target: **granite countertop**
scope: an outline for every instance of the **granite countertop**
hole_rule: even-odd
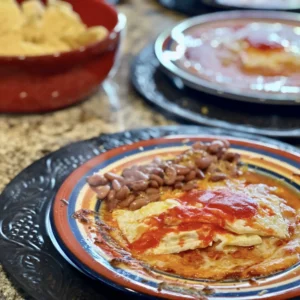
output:
[[[52,113],[40,115],[0,115],[0,192],[10,180],[29,164],[48,153],[74,141],[85,139],[104,133],[111,133],[132,128],[164,125],[173,123],[157,112],[152,110],[132,89],[129,83],[129,65],[132,58],[137,53],[160,32],[177,21],[181,20],[184,16],[172,13],[163,8],[154,0],[123,0],[118,7],[119,11],[124,13],[127,17],[127,35],[123,47],[123,54],[117,75],[113,79],[108,81],[100,88],[98,93],[86,101],[76,106]],[[6,274],[0,266],[0,299],[10,300],[23,299],[24,295],[12,285]]]
[[[157,111],[153,111],[133,90],[129,83],[129,65],[131,60],[146,44],[154,39],[158,33],[185,17],[162,8],[155,0],[123,0],[118,9],[126,15],[128,23],[126,39],[123,46],[123,55],[117,75],[112,79],[106,81],[96,94],[80,104],[60,111],[41,115],[0,115],[0,192],[14,176],[31,163],[46,154],[74,141],[85,139],[104,133],[112,133],[132,128],[165,125],[175,123],[167,119]],[[0,266],[0,299],[11,300],[24,299],[22,292],[12,285],[9,278]]]

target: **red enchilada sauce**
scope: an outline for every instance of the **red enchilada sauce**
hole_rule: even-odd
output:
[[[130,245],[131,250],[139,252],[144,252],[149,249],[157,247],[160,243],[161,239],[167,234],[173,232],[179,232],[197,230],[198,234],[199,240],[203,241],[205,247],[209,246],[213,240],[215,233],[219,233],[224,232],[225,220],[246,219],[253,217],[257,213],[258,205],[254,200],[247,196],[233,193],[226,189],[215,191],[191,191],[184,194],[178,200],[183,205],[174,207],[159,215],[151,217],[147,220],[147,224],[153,229],[144,233],[141,237]],[[203,207],[195,207],[197,205]]]

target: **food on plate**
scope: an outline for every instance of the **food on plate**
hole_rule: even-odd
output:
[[[230,36],[220,40],[220,47],[223,47],[229,51],[224,57],[226,64],[234,63],[239,64],[244,71],[266,76],[287,75],[295,72],[299,72],[300,68],[300,52],[299,35],[292,30],[294,29],[286,25],[271,24],[265,23],[251,23],[243,27],[236,29]]]
[[[30,56],[52,54],[69,51],[90,45],[106,38],[108,34],[107,28],[101,26],[96,26],[88,28],[82,21],[79,15],[75,12],[70,4],[61,0],[48,1],[46,6],[39,0],[29,0],[23,1],[20,5],[14,0],[2,0],[0,3],[0,40],[1,46],[0,51],[0,55],[5,56]]]
[[[226,140],[216,140],[209,143],[198,142],[177,156],[156,158],[151,163],[127,167],[120,173],[109,172],[103,174],[97,173],[87,178],[89,186],[103,203],[100,210],[101,222],[111,229],[109,233],[114,240],[135,259],[142,261],[155,269],[186,277],[213,279],[217,280],[230,278],[239,279],[250,278],[254,276],[266,276],[294,265],[300,260],[300,212],[299,193],[282,182],[252,170],[240,162],[240,154],[230,149],[230,143]],[[90,211],[79,211],[74,216],[87,223],[86,215]]]
[[[110,172],[103,174],[95,174],[89,177],[87,181],[91,187],[97,194],[99,199],[106,201],[108,209],[111,211],[118,206],[121,208],[128,207],[133,210],[160,199],[160,189],[181,189],[185,191],[191,190],[198,186],[198,180],[206,178],[210,181],[215,182],[226,179],[229,176],[238,176],[243,171],[237,168],[240,156],[238,153],[228,152],[229,144],[228,140],[216,140],[209,144],[204,144],[201,142],[195,143],[192,148],[177,156],[174,159],[164,160],[158,157],[154,159],[152,163],[139,166],[135,165],[124,169],[120,175]]]
[[[236,19],[210,22],[189,28],[184,32],[185,36],[184,44],[186,49],[183,56],[175,62],[181,68],[185,69],[197,76],[206,78],[223,85],[234,84],[236,88],[245,88],[253,90],[269,92],[299,93],[300,67],[300,30],[299,23],[290,21],[284,21],[253,19]]]

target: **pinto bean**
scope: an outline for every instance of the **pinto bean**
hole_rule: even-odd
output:
[[[133,177],[137,180],[148,180],[149,178],[150,177],[146,174],[138,170],[134,170],[132,173],[132,177]]]
[[[222,159],[223,159],[230,162],[238,162],[240,158],[240,154],[231,152],[227,152],[223,154]]]
[[[187,191],[191,190],[198,187],[198,186],[197,182],[193,181],[190,181],[186,183],[182,188],[182,190]]]
[[[185,176],[185,180],[188,181],[194,180],[196,177],[196,172],[197,171],[193,170],[191,171]]]
[[[164,181],[166,185],[170,185],[174,184],[176,180],[176,176],[177,174],[176,169],[174,167],[168,166],[165,170],[165,172]]]
[[[168,167],[169,163],[168,165],[168,162],[164,161],[162,162],[157,166],[163,170],[167,167]]]
[[[98,174],[93,174],[93,175],[88,177],[87,179],[87,183],[91,186],[96,187],[102,185],[104,185],[108,183],[107,179],[102,175]]]
[[[155,188],[148,188],[146,191],[146,192],[148,195],[155,194],[159,194],[160,193],[159,189]]]
[[[158,182],[154,180],[150,180],[149,182],[149,186],[152,188],[159,188],[160,186]]]
[[[156,165],[145,165],[147,166],[142,166],[139,168],[139,172],[140,171],[147,175],[147,178],[145,179],[148,179],[150,174],[163,175],[164,172],[163,169],[160,168],[155,166]]]
[[[110,190],[107,196],[107,201],[111,201],[115,198],[116,194],[116,191],[114,190]]]
[[[110,190],[111,189],[109,185],[104,185],[106,186],[102,186],[98,188],[96,194],[97,192],[97,197],[101,200],[105,198],[108,194]]]
[[[130,183],[129,187],[133,190],[136,191],[143,191],[147,189],[149,184],[147,181],[141,180],[140,180]]]
[[[162,168],[156,167],[157,168],[153,168],[151,171],[151,174],[154,174],[159,176],[163,176],[164,172]]]
[[[185,176],[181,175],[177,176],[176,177],[176,182],[181,182],[185,180]]]
[[[229,141],[225,139],[220,141],[224,142],[223,143],[226,149],[230,148],[231,145]]]
[[[225,146],[223,142],[224,141],[218,140],[216,140],[212,142],[208,147],[207,151],[212,154],[217,154],[217,153],[225,150]]]
[[[117,199],[112,199],[111,201],[107,201],[107,208],[110,213],[112,211],[117,207],[118,201]]]
[[[195,162],[198,168],[202,170],[206,169],[210,166],[213,161],[213,157],[209,156],[204,156],[206,157],[198,158],[196,159]]]
[[[182,189],[184,185],[182,182],[176,182],[174,186],[176,190],[177,189]]]
[[[129,208],[131,210],[136,210],[146,205],[150,202],[149,199],[150,198],[144,197],[139,197],[134,200],[134,201],[130,203]]]
[[[201,179],[205,178],[205,175],[201,170],[197,169],[195,170],[196,174],[196,177]]]
[[[132,174],[134,172],[135,168],[131,167],[132,168],[126,168],[122,171],[122,175],[124,178],[133,177]]]
[[[137,180],[133,177],[126,177],[124,181],[124,185],[131,185],[129,184],[133,182]]]
[[[124,200],[129,195],[130,191],[128,187],[127,186],[123,186],[116,194],[116,198],[119,200]]]
[[[122,186],[118,180],[114,179],[112,182],[112,187],[115,191],[119,191],[120,190]]]
[[[155,174],[151,174],[150,177],[150,179],[156,181],[160,187],[161,186],[162,186],[164,182],[164,180],[159,176]]]
[[[133,202],[134,201],[136,197],[132,194],[130,194],[126,199],[118,203],[118,205],[120,208],[124,208],[129,206],[131,202]]]
[[[227,175],[223,173],[221,173],[217,172],[219,173],[215,173],[210,176],[210,180],[214,182],[217,182],[223,180],[227,178]]]
[[[189,173],[190,172],[190,168],[187,167],[183,165],[176,164],[172,166],[176,169],[177,175],[185,175]]]
[[[207,145],[204,143],[200,141],[195,143],[192,145],[193,150],[194,149],[199,150],[205,150],[207,149]]]
[[[239,176],[243,174],[242,170],[241,170],[235,165],[231,165],[230,170],[229,168],[230,175],[234,177]]]
[[[160,194],[159,193],[157,194],[152,194],[148,196],[149,202],[155,202],[159,200],[160,198]]]
[[[115,179],[119,181],[120,183],[124,183],[124,179],[123,177],[112,172],[108,172],[104,174],[105,178],[109,180],[109,181],[113,181]]]

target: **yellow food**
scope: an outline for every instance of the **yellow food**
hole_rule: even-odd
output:
[[[96,26],[89,28],[83,23],[79,15],[73,11],[72,6],[68,3],[60,0],[54,1],[48,1],[48,5],[44,6],[42,2],[38,0],[29,0],[25,1],[19,6],[15,0],[0,0],[0,55],[5,56],[31,56],[51,54],[68,51],[93,44],[106,38],[108,33],[107,29],[102,26]]]
[[[148,227],[143,221],[152,216],[158,215],[166,211],[170,208],[181,204],[175,200],[169,199],[162,202],[158,202],[150,203],[142,208],[135,211],[123,210],[116,210],[113,212],[113,216],[117,221],[119,226],[126,237],[131,243],[141,236],[146,230],[147,232]]]
[[[14,0],[1,0],[0,3],[0,33],[1,37],[8,34],[16,34],[19,30],[20,32],[23,22],[23,16],[20,7],[16,4]]]
[[[240,56],[242,65],[245,71],[253,73],[257,73],[259,72],[264,75],[268,76],[283,75],[287,75],[293,72],[297,72],[300,68],[300,56],[291,52],[274,50],[262,51],[258,49],[250,47],[242,52],[241,50]]]
[[[184,222],[180,217],[168,217],[168,223],[164,223],[164,228],[172,228],[172,231],[160,236],[160,241],[158,245],[145,251],[145,253],[159,254],[178,253],[183,251],[212,246],[213,242],[218,243],[218,250],[226,246],[240,246],[247,247],[263,243],[261,237],[268,236],[283,238],[289,238],[288,225],[281,213],[280,203],[284,203],[284,200],[271,193],[271,189],[267,186],[263,184],[253,184],[246,186],[241,182],[236,185],[231,184],[231,190],[238,194],[245,195],[251,198],[258,206],[257,213],[251,218],[246,219],[242,218],[224,219],[224,224],[223,231],[216,230],[211,233],[211,227],[200,226],[200,228],[195,230],[181,230],[178,226]],[[145,232],[149,232],[157,230],[157,224],[152,225],[148,218],[159,217],[164,213],[166,213],[175,206],[186,210],[194,206],[182,204],[175,199],[169,199],[164,201],[151,203],[135,211],[123,210],[114,210],[113,217],[117,222],[120,229],[128,241],[132,243],[138,240]],[[200,208],[199,213],[199,220],[201,217],[202,207],[198,203],[196,208]],[[207,243],[207,235],[212,233],[212,240]],[[203,234],[206,229],[207,234]]]
[[[268,275],[274,272],[285,269],[300,261],[300,213],[299,194],[288,187],[271,178],[247,171],[240,179],[230,179],[224,182],[213,183],[204,181],[199,184],[199,188],[191,192],[187,192],[175,190],[170,192],[161,191],[161,201],[150,203],[137,210],[117,209],[110,213],[103,207],[103,217],[107,224],[118,229],[110,232],[113,238],[136,259],[143,261],[155,269],[173,273],[182,276],[196,278],[207,278],[217,280],[227,278],[245,278]],[[221,191],[227,191],[248,200],[255,208],[255,213],[248,217],[227,215],[218,219],[214,218],[203,219],[202,211],[206,206],[205,201],[195,202],[183,201],[188,194],[202,192],[200,191],[217,193]],[[232,205],[240,205],[238,201]]]

